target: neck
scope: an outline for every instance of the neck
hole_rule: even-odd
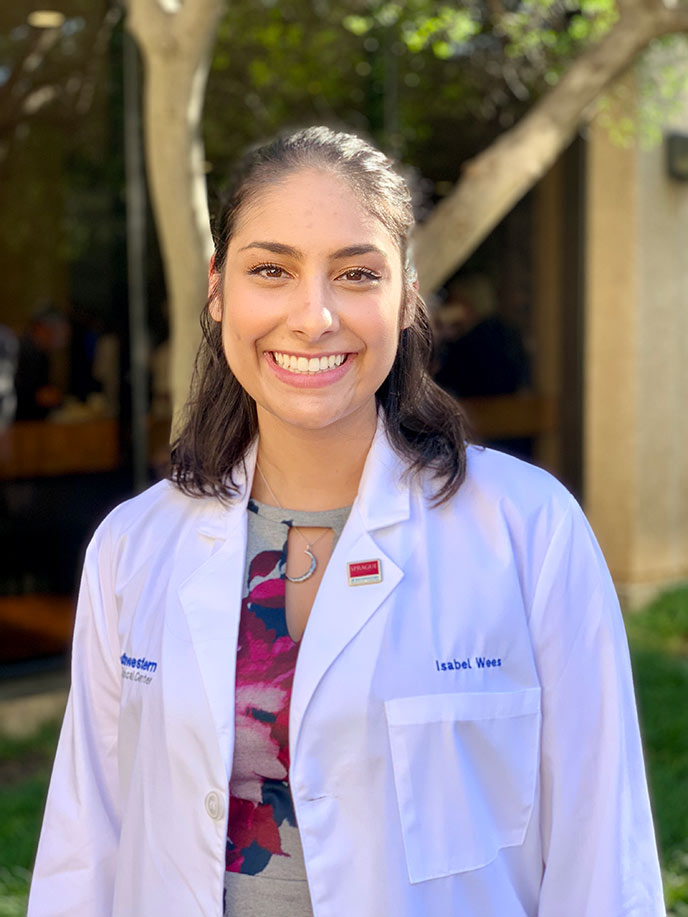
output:
[[[355,419],[344,431],[340,424],[334,429],[305,430],[285,424],[273,415],[263,415],[259,408],[259,434],[258,463],[274,495],[268,489],[258,473],[254,474],[252,496],[263,503],[274,504],[276,499],[285,508],[312,511],[332,509],[350,505],[354,501],[365,462],[376,428],[376,416]]]

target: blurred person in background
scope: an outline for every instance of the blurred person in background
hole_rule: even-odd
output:
[[[17,401],[16,420],[44,420],[52,411],[60,406],[65,396],[65,386],[60,385],[55,377],[54,358],[56,354],[66,353],[70,340],[70,324],[65,314],[52,304],[46,304],[38,309],[31,318],[26,332],[20,337],[15,380]]]
[[[518,331],[503,320],[497,311],[495,292],[491,281],[485,276],[476,274],[457,278],[449,285],[447,299],[437,314],[438,340],[438,368],[435,374],[435,381],[456,397],[490,396],[515,393],[529,382],[528,358]]]

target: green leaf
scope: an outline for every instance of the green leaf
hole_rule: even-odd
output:
[[[574,40],[579,41],[583,41],[590,35],[591,25],[589,21],[582,16],[578,15],[573,17],[569,25],[569,33]]]
[[[452,56],[453,48],[449,42],[442,40],[433,42],[432,47],[433,52],[438,59],[448,59]]]
[[[352,14],[345,17],[343,21],[343,25],[348,31],[360,37],[370,31],[374,24],[373,18]]]
[[[389,27],[397,23],[402,13],[402,6],[397,3],[385,3],[378,11],[375,17],[377,22],[384,27]]]

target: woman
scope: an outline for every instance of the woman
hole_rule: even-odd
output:
[[[614,591],[593,536],[572,497],[546,473],[501,454],[466,446],[461,415],[427,375],[428,325],[406,248],[413,222],[408,190],[385,157],[358,138],[320,128],[297,132],[251,154],[218,226],[195,390],[174,454],[172,477],[112,512],[88,549],[75,631],[72,689],[50,790],[28,915],[211,917],[217,915],[404,917],[650,917],[664,912],[624,633]]]

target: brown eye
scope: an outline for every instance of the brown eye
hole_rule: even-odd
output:
[[[264,277],[268,279],[281,279],[287,275],[284,269],[274,264],[260,264],[250,269],[249,274],[252,275]]]
[[[380,275],[366,268],[357,268],[348,270],[341,275],[344,279],[355,283],[368,282],[373,282],[380,279]]]

